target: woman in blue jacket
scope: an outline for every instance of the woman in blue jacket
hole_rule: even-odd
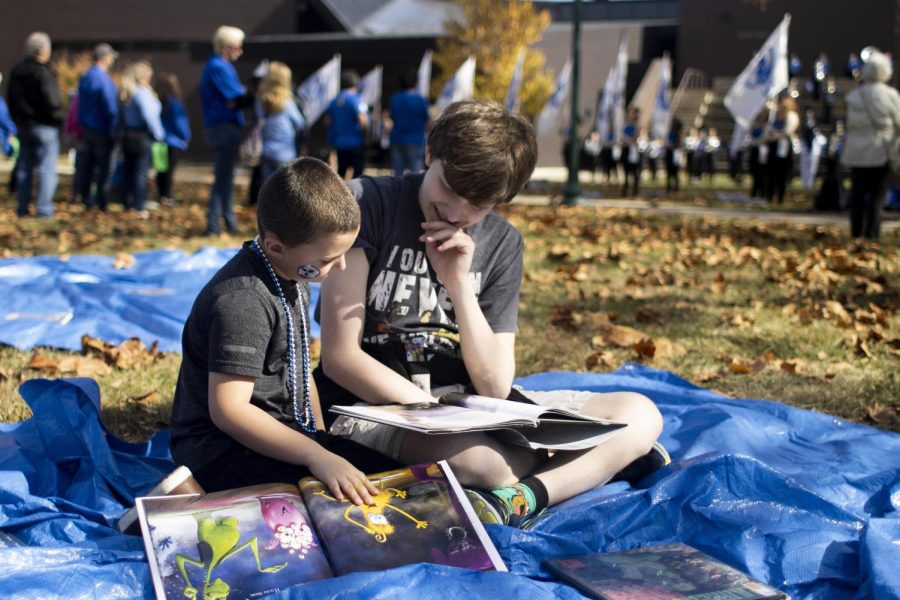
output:
[[[261,181],[263,182],[283,164],[297,157],[297,136],[305,129],[305,120],[293,99],[292,73],[289,67],[282,62],[273,62],[269,65],[267,73],[260,83],[256,103],[256,112],[258,120],[261,125],[260,131],[262,144],[261,169]]]
[[[139,61],[129,66],[122,77],[119,89],[119,99],[121,103],[120,117],[123,130],[122,145],[123,156],[122,173],[122,194],[127,210],[135,212],[139,218],[147,218],[148,214],[145,208],[147,193],[147,179],[151,155],[151,145],[153,141],[163,141],[165,134],[161,120],[161,105],[150,85],[153,73],[150,63]]]
[[[161,119],[165,134],[164,142],[167,146],[168,162],[168,169],[164,172],[157,172],[156,177],[157,188],[161,204],[170,206],[175,204],[172,192],[172,185],[177,164],[180,157],[187,148],[191,138],[191,132],[188,114],[182,100],[182,96],[179,82],[175,74],[164,73],[157,76],[156,92],[161,102],[162,108]]]

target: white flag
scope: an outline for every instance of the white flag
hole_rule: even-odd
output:
[[[611,95],[611,105],[613,117],[613,130],[616,142],[620,142],[622,138],[625,119],[625,102],[626,84],[628,64],[628,47],[627,38],[623,35],[620,40],[615,66],[615,72]]]
[[[671,82],[671,60],[668,54],[664,54],[660,62],[660,78],[655,100],[651,131],[654,139],[659,139],[664,140],[668,137],[670,122]]]
[[[300,84],[297,89],[297,99],[305,116],[308,127],[313,125],[327,109],[330,103],[340,93],[340,82],[341,56],[337,53],[333,58]]]
[[[447,83],[441,93],[436,102],[436,109],[439,114],[451,103],[472,98],[474,94],[474,83],[476,62],[475,57],[470,56],[458,69],[454,75]]]
[[[382,65],[378,65],[361,78],[357,87],[357,91],[362,101],[371,109],[381,104],[383,68]]]
[[[552,132],[557,122],[560,109],[568,96],[569,88],[569,82],[571,67],[571,63],[567,60],[557,78],[554,90],[547,103],[543,108],[538,118],[537,131],[538,136],[547,134]]]
[[[738,123],[746,129],[750,129],[755,118],[768,100],[788,86],[788,61],[787,52],[790,15],[785,15],[783,20],[770,36],[736,80],[724,98],[724,104]]]
[[[512,112],[518,111],[519,107],[519,95],[522,82],[523,70],[525,54],[525,47],[519,49],[516,61],[505,99],[504,105],[506,109]]]
[[[609,139],[610,117],[610,112],[612,100],[612,93],[613,83],[615,76],[615,67],[612,67],[608,73],[598,106],[596,118],[596,127],[601,145],[605,145]]]
[[[417,74],[417,90],[420,95],[428,100],[430,93],[430,89],[432,65],[432,50],[426,50],[420,62]]]

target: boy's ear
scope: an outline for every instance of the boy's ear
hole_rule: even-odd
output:
[[[262,245],[266,255],[274,255],[279,256],[283,254],[285,250],[285,246],[275,234],[269,233],[262,237]]]

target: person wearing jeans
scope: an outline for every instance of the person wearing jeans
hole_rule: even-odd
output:
[[[59,131],[57,127],[46,125],[26,125],[19,128],[21,164],[15,172],[18,198],[17,213],[19,217],[28,216],[34,169],[37,169],[37,183],[36,212],[38,217],[45,218],[53,217],[54,213],[53,196],[57,186],[56,164],[59,153]]]
[[[59,152],[59,127],[63,124],[64,116],[57,79],[48,64],[51,53],[50,37],[44,32],[34,32],[28,36],[24,49],[25,58],[14,67],[10,74],[7,95],[10,113],[19,131],[20,147],[20,160],[15,170],[18,199],[17,216],[28,216],[28,206],[31,200],[33,172],[37,168],[37,194],[36,201],[38,217],[49,218],[54,214],[53,197],[57,185],[56,164]]]
[[[200,94],[206,140],[214,152],[214,180],[209,199],[207,235],[218,235],[223,217],[228,233],[236,233],[237,227],[232,207],[232,197],[235,165],[241,140],[241,131],[244,121],[241,109],[252,105],[253,97],[247,94],[232,63],[240,57],[245,33],[236,27],[220,26],[213,36],[213,54],[207,62],[201,75]]]

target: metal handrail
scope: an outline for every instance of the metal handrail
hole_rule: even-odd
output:
[[[709,79],[705,72],[692,68],[687,68],[684,72],[672,100],[670,107],[670,114],[675,115],[678,108],[686,91],[694,89],[705,89],[709,87]]]

